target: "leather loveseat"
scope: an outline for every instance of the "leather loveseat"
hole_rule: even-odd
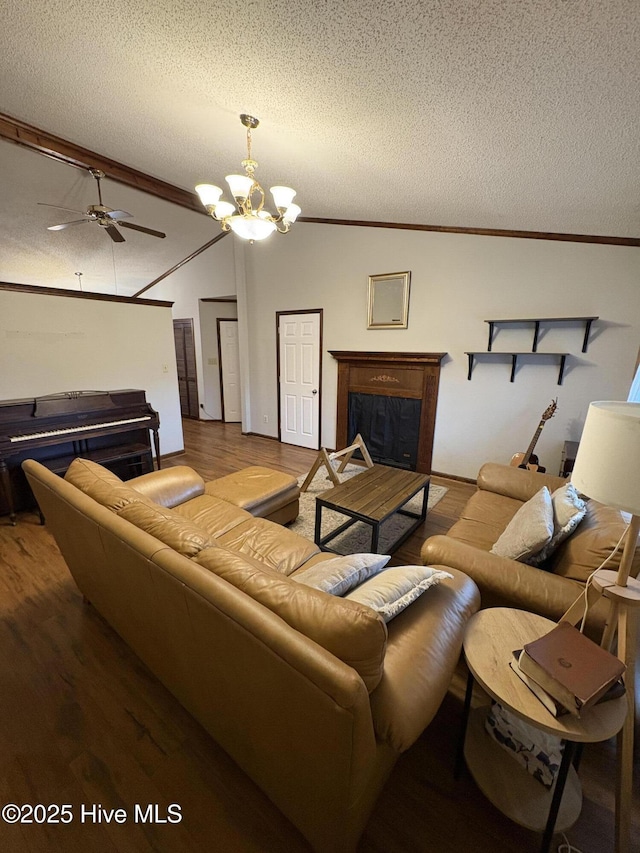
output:
[[[207,485],[190,467],[167,468],[124,483],[100,466],[76,459],[63,480],[32,459],[22,465],[47,523],[80,590],[144,662],[319,851],[353,851],[381,789],[398,756],[415,742],[438,710],[458,661],[465,624],[480,604],[476,586],[466,575],[455,570],[388,623],[366,605],[297,583],[294,575],[333,557],[290,530],[241,508],[237,481],[225,499],[215,480]]]
[[[491,553],[491,549],[519,509],[545,485],[551,493],[568,483],[565,479],[505,465],[487,463],[480,469],[477,480],[477,490],[467,502],[458,520],[445,535],[435,535],[426,540],[421,550],[421,558],[425,565],[437,564],[462,570],[475,580],[481,592],[482,607],[507,606],[534,612],[555,621],[560,619],[583,591],[588,577],[614,550],[629,520],[621,511],[590,500],[586,500],[586,514],[568,538],[564,540],[545,562],[538,567]],[[608,603],[602,598],[590,610],[585,630],[596,640],[601,636],[608,611]],[[620,566],[621,548],[607,563],[607,569],[615,570]],[[636,551],[633,575],[640,569],[640,552]]]

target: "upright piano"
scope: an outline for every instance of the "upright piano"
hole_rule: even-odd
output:
[[[17,510],[32,507],[35,503],[21,468],[21,462],[27,458],[34,458],[57,474],[64,474],[74,458],[80,456],[103,464],[123,479],[153,470],[153,460],[150,437],[152,433],[157,464],[160,469],[159,416],[146,400],[145,391],[128,389],[111,391],[74,391],[27,399],[0,401],[0,515],[8,515],[14,525]]]

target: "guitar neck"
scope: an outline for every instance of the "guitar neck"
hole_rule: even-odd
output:
[[[528,464],[537,442],[544,426],[546,420],[541,420],[535,432],[524,456],[524,458],[521,464],[525,466]]]

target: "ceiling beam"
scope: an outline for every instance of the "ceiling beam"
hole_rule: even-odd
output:
[[[95,168],[102,170],[107,177],[126,185],[156,196],[202,214],[207,215],[205,210],[195,194],[153,177],[97,153],[65,140],[4,114],[0,113],[0,138],[28,148],[65,164],[84,170]]]
[[[142,294],[182,267],[187,263],[218,242],[231,232],[218,232],[218,234],[202,246],[197,249],[188,256],[163,273],[151,282],[136,292],[133,296],[137,299]]]

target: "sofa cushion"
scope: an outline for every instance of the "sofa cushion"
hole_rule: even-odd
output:
[[[291,626],[323,647],[357,671],[370,692],[377,686],[382,675],[387,638],[386,626],[381,618],[369,608],[355,602],[333,596],[294,581],[254,560],[222,548],[203,549],[193,560],[244,592],[276,614]]]
[[[627,525],[629,516],[621,511],[592,500],[587,500],[586,515],[575,531],[559,548],[550,560],[552,570],[555,574],[585,583],[589,576],[611,553]],[[621,547],[607,564],[607,568],[615,572],[619,568],[622,552]],[[636,575],[640,566],[640,549],[636,549],[632,566],[631,574]]]
[[[319,548],[311,541],[283,527],[265,519],[249,516],[249,519],[234,527],[224,535],[216,537],[219,544],[228,549],[249,556],[262,562],[285,575],[289,575],[301,566],[311,557],[319,552]]]
[[[340,556],[317,563],[308,568],[304,567],[292,575],[292,579],[333,595],[341,596],[382,570],[390,560],[390,555],[383,555],[367,553],[360,553],[351,555]]]
[[[571,482],[554,491],[551,496],[554,520],[554,530],[551,540],[536,554],[529,559],[530,565],[539,566],[551,556],[562,542],[570,536],[584,517],[586,513],[586,503],[579,495],[575,487]]]
[[[283,472],[260,466],[250,466],[220,478],[207,482],[205,486],[206,494],[221,498],[257,516],[263,516],[290,502],[299,499],[299,488],[295,477]]]
[[[222,536],[236,526],[252,518],[249,513],[220,498],[208,495],[202,495],[174,507],[174,511],[183,517],[192,521],[205,530],[212,536]]]
[[[65,475],[66,480],[103,506],[115,511],[132,502],[142,502],[153,506],[149,500],[123,482],[120,478],[104,467],[90,460],[76,458],[70,465]]]
[[[345,596],[347,600],[359,602],[371,608],[381,616],[385,622],[389,622],[413,602],[429,588],[445,578],[452,579],[452,575],[445,571],[440,571],[428,566],[400,566],[386,569],[358,586]]]
[[[526,560],[541,550],[551,540],[554,530],[552,501],[548,487],[544,486],[518,510],[507,527],[491,549],[491,553],[515,560]]]
[[[153,505],[148,505],[142,502],[131,502],[121,507],[117,512],[119,516],[158,539],[166,545],[187,557],[192,557],[199,553],[203,548],[215,547],[215,541],[206,532],[193,523],[183,518],[177,513],[170,509]]]
[[[116,485],[124,483],[118,476],[106,468],[91,460],[80,458],[75,458],[65,473],[64,479],[84,492],[86,492],[86,488],[91,485],[97,480],[102,481],[110,485]]]
[[[499,494],[488,491],[478,490],[470,497],[462,511],[459,520],[449,529],[448,534],[458,540],[482,549],[488,552],[498,539],[522,505],[521,501]]]

